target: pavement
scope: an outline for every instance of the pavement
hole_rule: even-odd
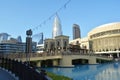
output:
[[[5,70],[1,68],[0,69],[0,80],[16,80],[14,76],[12,76],[14,75]]]

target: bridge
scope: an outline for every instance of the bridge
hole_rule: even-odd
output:
[[[58,66],[71,67],[77,64],[96,64],[108,61],[112,61],[113,60],[112,56],[111,58],[107,56],[102,56],[91,54],[84,54],[77,52],[65,52],[53,53],[49,53],[43,52],[45,53],[33,53],[29,54],[29,58],[30,63],[36,65],[37,67],[46,66],[44,65],[51,66]],[[21,53],[17,54],[8,54],[3,56],[6,57],[13,59],[17,59],[19,61],[26,62],[26,61],[28,58],[28,56],[26,59],[26,54],[24,53]]]

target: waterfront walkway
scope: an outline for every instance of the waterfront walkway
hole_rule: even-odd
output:
[[[4,70],[0,68],[0,80],[16,80],[11,74]]]

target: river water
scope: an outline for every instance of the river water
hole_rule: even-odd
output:
[[[90,65],[78,65],[72,68],[61,68],[57,67],[49,68],[45,68],[47,71],[52,72],[56,74],[62,75],[72,78],[74,80],[120,80],[120,64],[119,62],[115,62],[115,63],[104,64]]]

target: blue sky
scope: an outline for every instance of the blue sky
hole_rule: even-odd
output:
[[[49,17],[65,4],[68,0],[0,0],[0,33],[5,32],[11,35],[11,37],[13,37],[15,38],[20,35],[22,36],[22,40],[25,41],[26,34],[26,30],[30,29],[34,29],[33,34],[35,34],[43,32],[44,34],[44,38],[51,38],[52,36],[52,32],[53,22],[54,16],[49,19]],[[64,35],[68,35],[70,38],[71,41],[72,37],[72,25],[75,23],[79,25],[81,30],[81,36],[83,37],[87,36],[87,33],[97,26],[102,25],[107,23],[116,22],[120,22],[120,0],[71,0],[67,6],[63,8],[58,12],[57,12],[60,18],[63,32]],[[45,21],[45,23],[41,23]],[[41,25],[41,26],[38,25],[42,24]],[[39,28],[36,28],[37,27]]]

